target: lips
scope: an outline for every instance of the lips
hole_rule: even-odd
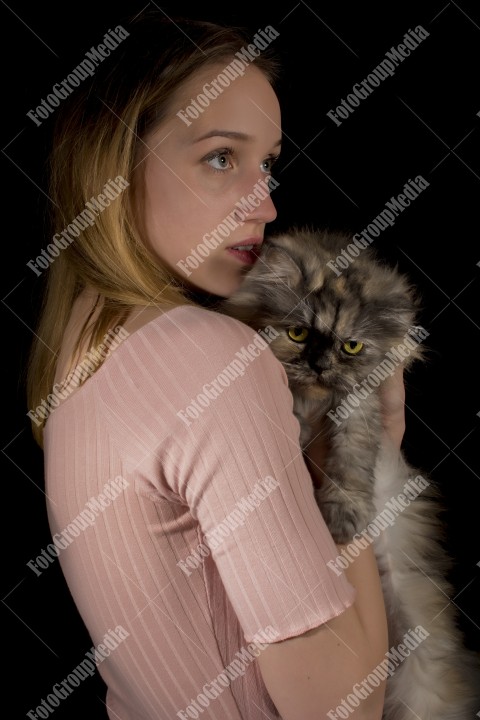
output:
[[[253,244],[244,244],[246,245],[235,246],[231,246],[233,247],[229,249],[235,249],[240,250],[251,251],[257,245]]]
[[[258,257],[263,240],[262,238],[250,238],[238,242],[227,248],[228,252],[243,264],[250,265],[256,261]]]

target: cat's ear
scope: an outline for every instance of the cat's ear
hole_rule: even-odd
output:
[[[282,240],[272,239],[264,242],[259,255],[253,267],[248,271],[242,284],[231,296],[220,304],[219,310],[244,322],[249,325],[253,319],[258,320],[259,308],[266,309],[275,316],[281,307],[285,307],[285,315],[300,301],[300,287],[303,277],[302,271],[293,257],[293,253],[282,245],[282,241],[288,242],[288,236],[283,236]]]
[[[301,269],[289,251],[273,240],[265,242],[252,273],[261,275],[262,283],[283,286],[293,289],[299,286],[303,279],[303,275]]]

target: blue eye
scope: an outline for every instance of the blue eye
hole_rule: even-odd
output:
[[[261,165],[263,171],[268,174],[271,174],[273,166],[274,166],[277,161],[279,156],[270,156],[264,160]]]
[[[216,151],[205,158],[205,160],[212,169],[217,172],[222,172],[232,167],[232,165],[229,159],[233,154],[233,150],[229,148],[226,148],[221,150]]]

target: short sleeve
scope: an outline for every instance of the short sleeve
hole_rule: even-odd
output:
[[[172,417],[172,430],[164,442],[162,480],[174,494],[187,504],[198,525],[199,547],[213,559],[247,641],[251,642],[263,628],[273,628],[274,642],[301,634],[337,616],[353,603],[355,592],[343,574],[339,576],[328,567],[328,562],[337,556],[336,547],[314,499],[312,482],[299,445],[299,424],[293,413],[293,401],[284,369],[270,349],[268,328],[257,333],[242,323],[210,311],[199,309],[178,309],[162,318],[162,324],[174,319],[176,367],[183,377],[181,387],[171,388],[168,403]],[[164,346],[162,363],[169,362]],[[155,326],[147,331],[156,334]]]

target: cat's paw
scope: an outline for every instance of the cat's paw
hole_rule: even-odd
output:
[[[351,541],[355,535],[365,529],[374,516],[374,508],[370,497],[358,492],[349,492],[338,489],[334,485],[326,488],[315,489],[315,497],[328,528],[336,544],[345,544]]]

